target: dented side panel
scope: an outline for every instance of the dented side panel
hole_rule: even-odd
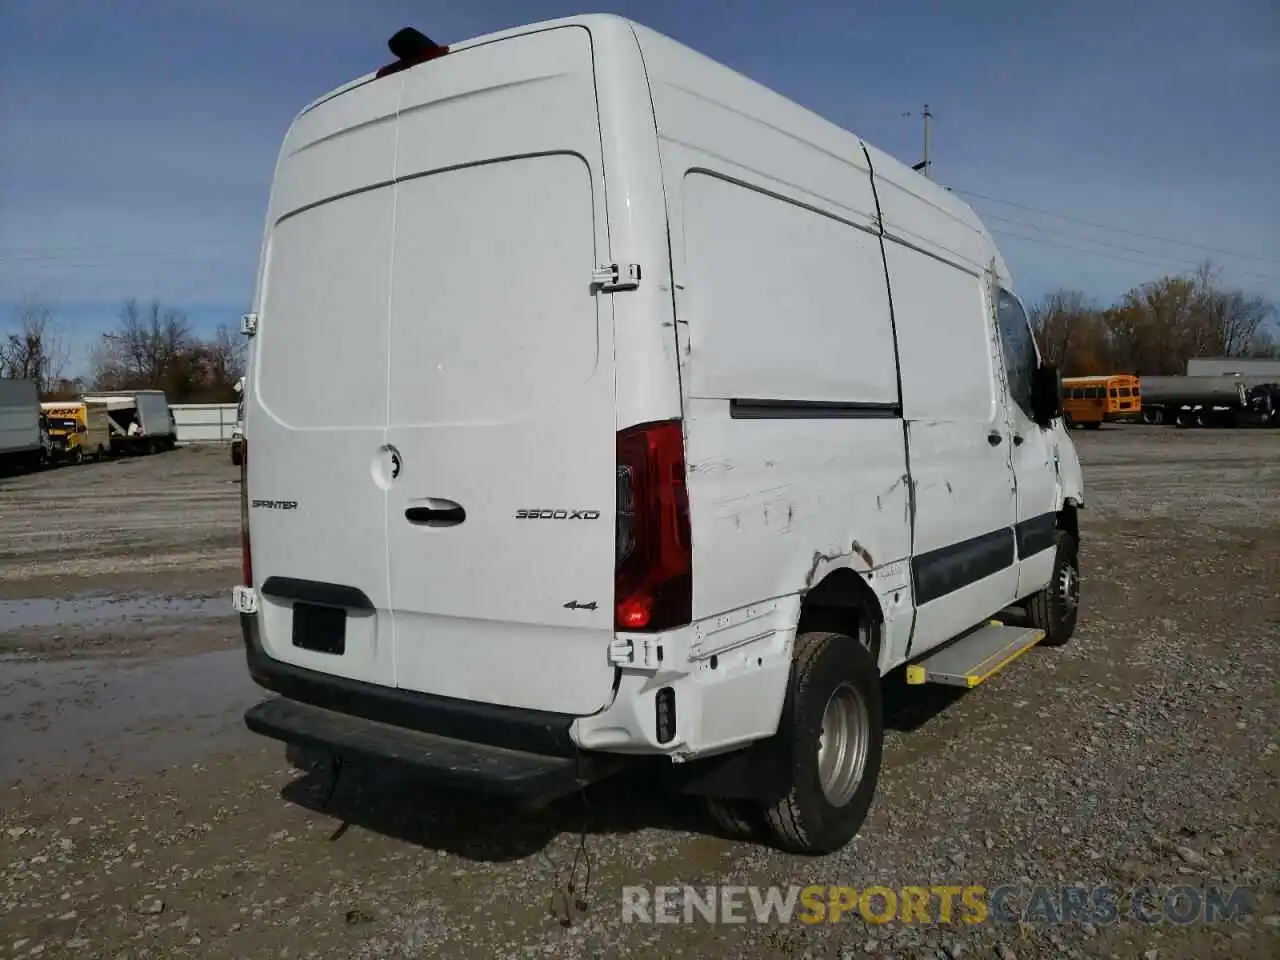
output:
[[[865,575],[908,557],[910,523],[902,422],[896,419],[730,420],[726,401],[690,399],[686,416],[689,458],[688,473],[694,553],[694,614],[698,619],[735,608],[747,600],[804,592],[837,567],[848,567]],[[906,584],[898,581],[899,602]]]

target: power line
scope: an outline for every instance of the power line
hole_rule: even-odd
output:
[[[974,191],[953,187],[952,192],[1002,205],[1101,229],[1108,230],[1158,242],[1173,244],[1220,254],[1269,263],[1280,263],[1273,258],[1224,249],[1167,237],[1135,231],[1109,224],[1084,219],[994,197]]]
[[[992,228],[991,232],[1001,236],[1018,239],[1060,249],[1092,255],[1098,257],[1160,269],[1168,269],[1168,262],[1163,263],[1153,260],[1130,257],[1106,251],[1076,246],[1059,242],[1040,236],[1030,236],[1001,228]],[[1280,281],[1280,278],[1258,274],[1253,275],[1273,282]]]
[[[95,261],[107,259],[191,260],[204,262],[232,255],[228,249],[210,248],[207,253],[202,253],[199,246],[182,244],[179,249],[158,250],[154,251],[106,247],[66,248],[56,252],[27,252],[11,253],[0,248],[0,263],[33,263],[91,259]],[[253,255],[257,256],[257,250],[242,249]]]
[[[1136,254],[1140,256],[1158,258],[1162,263],[1151,263],[1152,266],[1162,266],[1169,263],[1175,263],[1193,267],[1201,265],[1199,261],[1168,255],[1158,251],[1122,245],[1110,241],[1078,234],[1049,231],[1032,222],[994,215],[989,215],[984,219],[1003,222],[1030,229],[1047,238],[1062,239],[1092,244],[1127,253]],[[1240,268],[1232,267],[1233,271],[1241,274],[1280,283],[1280,276]]]
[[[79,252],[109,250],[143,253],[153,252],[150,248],[125,243],[108,241],[103,243],[87,244],[65,244],[61,243],[33,244],[0,243],[0,252],[32,253],[37,254],[46,253]],[[228,239],[220,240],[202,239],[181,240],[181,246],[190,248],[213,247],[229,247],[240,248],[244,246],[244,242]],[[159,248],[160,252],[172,247]]]

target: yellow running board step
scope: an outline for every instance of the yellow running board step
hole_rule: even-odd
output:
[[[1006,626],[999,621],[993,620],[906,668],[906,683],[911,684],[934,683],[971,688],[984,682],[1043,639],[1044,633],[1038,629]]]

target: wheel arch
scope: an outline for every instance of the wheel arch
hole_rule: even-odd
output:
[[[1057,515],[1057,527],[1067,533],[1079,544],[1079,531],[1078,514],[1081,506],[1075,498],[1067,497]]]
[[[795,634],[824,631],[840,633],[855,639],[859,638],[860,628],[867,627],[866,644],[876,662],[880,664],[883,651],[883,631],[884,615],[880,600],[864,574],[845,565],[831,570],[811,588],[803,594]]]
[[[768,803],[776,801],[788,790],[794,763],[793,745],[789,736],[788,707],[784,705],[778,728],[773,735],[726,754],[681,764],[667,771],[672,786],[681,793],[730,799],[746,799]],[[879,599],[864,573],[848,565],[828,566],[821,578],[801,593],[801,602],[795,628],[796,637],[809,633],[838,633],[857,641],[862,626],[870,628],[865,632],[866,645],[874,662],[880,667],[883,654],[883,610]]]

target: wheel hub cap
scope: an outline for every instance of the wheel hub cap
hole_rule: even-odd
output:
[[[867,707],[861,693],[852,684],[844,683],[831,694],[824,710],[818,748],[819,779],[826,798],[834,806],[843,806],[851,800],[862,779],[866,763],[869,737],[869,723]]]
[[[1076,609],[1078,605],[1080,592],[1079,575],[1072,566],[1064,566],[1059,578],[1059,598],[1068,612]]]

